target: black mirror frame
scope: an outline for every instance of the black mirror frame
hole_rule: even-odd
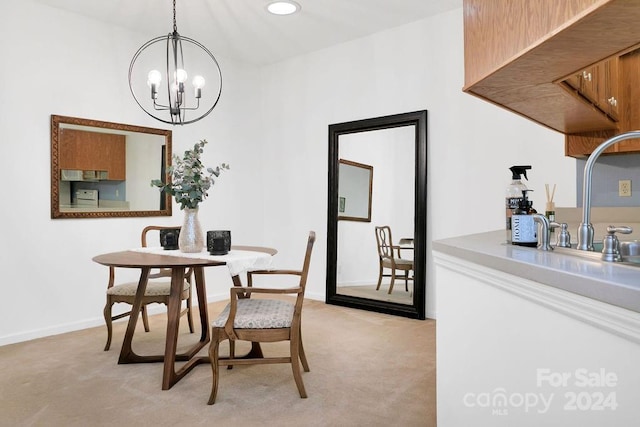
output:
[[[427,110],[411,112],[329,125],[328,176],[327,248],[326,289],[326,303],[425,320],[427,217]],[[337,294],[336,280],[337,276],[338,191],[339,149],[339,135],[400,127],[415,125],[415,197],[414,226],[414,259],[421,262],[415,262],[413,304],[409,305]]]
[[[51,115],[51,219],[68,218],[94,218],[172,216],[172,200],[170,195],[165,193],[164,208],[156,210],[122,211],[72,212],[61,212],[59,204],[60,193],[59,189],[60,169],[59,165],[60,129],[60,124],[69,124],[93,127],[97,128],[159,135],[165,137],[166,162],[164,166],[165,170],[170,166],[172,153],[172,131],[168,130],[95,120],[57,115]],[[165,178],[171,180],[170,175]]]

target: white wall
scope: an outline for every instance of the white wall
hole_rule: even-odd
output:
[[[157,187],[152,187],[149,183],[154,179],[161,179],[162,149],[165,143],[165,137],[161,135],[143,134],[137,134],[133,135],[127,135],[126,142],[126,199],[131,210],[149,210],[158,209],[160,205],[160,200],[163,195]]]
[[[571,206],[575,200],[575,161],[563,158],[563,136],[461,92],[463,80],[462,8],[442,15],[256,70],[219,57],[225,80],[221,102],[209,117],[192,125],[173,128],[174,152],[180,152],[202,137],[210,141],[204,155],[205,165],[228,161],[233,169],[224,175],[200,210],[204,229],[231,229],[234,243],[266,244],[279,248],[278,263],[300,263],[308,229],[319,233],[310,272],[308,296],[324,299],[326,250],[327,127],[331,123],[425,109],[429,110],[429,239],[436,239],[503,227],[503,191],[509,180],[508,166],[530,163],[534,206],[544,203],[544,183],[558,183],[557,206]],[[129,93],[125,74],[132,55],[143,42],[155,35],[136,34],[25,0],[3,6],[4,25],[0,30],[4,43],[5,66],[0,68],[2,154],[0,172],[5,188],[1,218],[5,228],[0,253],[5,298],[0,299],[0,344],[101,324],[107,269],[90,261],[93,255],[138,246],[139,232],[146,223],[181,224],[182,214],[174,205],[174,218],[50,220],[50,182],[49,116],[58,114],[163,128],[138,108]],[[209,297],[222,297],[230,281],[221,269],[209,269],[207,273]],[[429,261],[427,307],[429,315],[435,316],[432,274]]]
[[[4,297],[0,299],[0,344],[101,324],[108,270],[90,260],[94,255],[139,246],[140,230],[147,224],[182,224],[182,213],[174,203],[174,217],[61,220],[50,220],[50,114],[58,114],[160,128],[168,127],[148,117],[134,102],[129,92],[127,77],[129,62],[139,46],[154,35],[133,33],[27,0],[3,5],[4,24],[0,30],[3,43],[4,65],[0,70],[2,156],[0,156],[0,174],[4,188],[0,218],[5,230],[0,248],[1,285]],[[214,112],[203,121],[187,126],[173,128],[173,150],[179,153],[204,137],[210,142],[203,156],[205,164],[230,162],[232,170],[222,176],[201,208],[200,219],[204,229],[232,229],[235,243],[263,244],[261,199],[263,182],[259,177],[261,146],[257,137],[256,110],[250,97],[257,91],[255,71],[218,57],[226,74],[223,98]],[[221,269],[208,269],[207,278],[210,297],[228,297],[229,276]],[[125,274],[125,278],[136,278],[136,271]]]
[[[504,191],[511,178],[508,168],[515,164],[532,164],[528,185],[536,191],[531,195],[535,206],[544,207],[544,183],[558,183],[555,199],[558,206],[575,204],[575,160],[564,157],[563,136],[462,92],[463,80],[463,46],[462,9],[451,12],[273,65],[263,70],[263,115],[266,120],[263,142],[273,148],[266,154],[268,162],[283,168],[274,178],[272,197],[265,201],[265,214],[278,211],[280,203],[294,193],[301,198],[282,216],[279,227],[267,232],[267,241],[277,240],[280,232],[285,245],[285,228],[290,224],[304,230],[303,222],[324,230],[326,220],[327,124],[424,109],[428,110],[428,143],[429,157],[428,224],[429,240],[504,228]],[[309,294],[324,293],[324,271],[326,260],[326,241],[320,238],[309,284]],[[435,316],[434,279],[430,259],[427,266],[427,315]],[[291,176],[301,177],[292,181]]]

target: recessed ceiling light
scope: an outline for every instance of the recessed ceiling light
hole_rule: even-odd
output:
[[[270,13],[277,15],[289,15],[297,12],[302,8],[297,2],[286,0],[288,1],[275,1],[268,4],[267,9]]]

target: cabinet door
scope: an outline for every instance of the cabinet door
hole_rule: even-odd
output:
[[[619,118],[620,93],[619,88],[619,59],[616,57],[599,64],[599,73],[597,73],[598,85],[598,101],[597,106],[612,118],[617,121]]]
[[[62,129],[60,141],[60,169],[103,171],[107,171],[109,180],[126,180],[126,137],[122,135],[100,133],[71,129]]]
[[[593,104],[598,106],[599,96],[599,88],[602,84],[600,76],[604,75],[598,65],[594,65],[594,66],[580,70],[564,80],[565,83]]]
[[[576,73],[566,79],[565,82],[572,88],[579,92],[581,91],[582,79],[582,72],[578,73]]]
[[[600,70],[598,66],[594,66],[583,70],[580,74],[580,87],[579,92],[586,98],[595,104],[597,104],[599,97],[598,77],[600,74]]]

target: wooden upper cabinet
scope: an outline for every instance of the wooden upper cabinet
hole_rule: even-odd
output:
[[[617,122],[619,117],[619,110],[618,105],[620,101],[618,63],[620,58],[615,57],[589,67],[579,70],[560,82],[570,93],[575,93],[581,100],[598,108],[602,113],[607,115],[612,121]]]
[[[620,64],[615,60],[603,63],[604,59],[611,59],[640,43],[640,0],[464,0],[465,86],[463,90],[564,134],[587,135],[591,132],[616,134],[626,112],[623,108],[626,92],[621,90],[623,75]]]
[[[108,180],[126,180],[126,137],[122,135],[92,132],[66,128],[61,130],[59,165],[60,169],[102,171],[106,171],[108,175]]]
[[[586,157],[601,143],[614,135],[633,130],[640,130],[640,107],[636,101],[640,95],[640,49],[636,46],[621,54],[597,64],[600,71],[598,89],[598,99],[592,102],[605,114],[617,121],[617,128],[613,131],[598,131],[567,134],[565,138],[565,149],[566,155],[576,157]],[[620,154],[640,151],[640,141],[634,140],[625,140],[607,149],[604,154]],[[565,80],[567,87],[573,84],[576,79],[572,76]]]
[[[594,0],[463,0],[465,63],[465,88],[471,87],[497,71],[503,66],[510,64],[516,59],[530,52],[571,21],[606,2]],[[556,76],[567,75],[576,70],[578,66]],[[585,62],[580,66],[595,62],[603,56]]]
[[[573,74],[570,78],[566,80],[567,83],[582,96],[595,105],[597,105],[599,97],[598,90],[600,82],[600,76],[602,75],[598,66],[593,66],[579,71],[579,72]]]

